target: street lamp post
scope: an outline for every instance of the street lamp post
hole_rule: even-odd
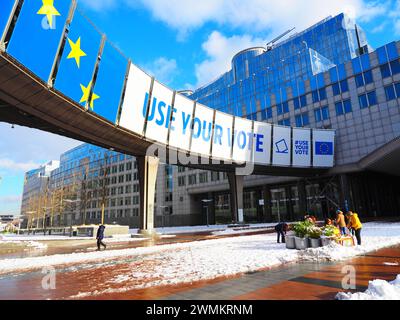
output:
[[[202,201],[204,204],[204,208],[206,208],[206,221],[208,228],[209,226],[209,203],[213,202],[213,200],[211,199],[203,199]]]

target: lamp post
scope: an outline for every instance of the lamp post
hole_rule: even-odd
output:
[[[209,203],[213,202],[213,200],[211,199],[203,199],[202,201],[204,204],[204,208],[206,208],[206,221],[208,228],[209,226],[209,215],[208,217],[209,213]]]

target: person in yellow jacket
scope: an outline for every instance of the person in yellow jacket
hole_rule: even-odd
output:
[[[357,213],[353,213],[352,211],[349,211],[346,215],[349,221],[347,227],[350,229],[354,230],[358,245],[361,245],[361,231],[363,226],[359,218]]]
[[[343,212],[339,210],[338,209],[335,223],[336,221],[336,225],[340,230],[340,231],[343,236],[347,234],[345,218]]]

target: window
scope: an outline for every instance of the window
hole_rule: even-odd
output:
[[[309,125],[309,117],[308,113],[303,113],[303,114],[296,116],[295,120],[296,122],[296,126],[299,127],[303,127]]]
[[[329,107],[327,106],[325,106],[314,110],[314,114],[315,116],[316,122],[321,122],[330,118],[329,111]]]
[[[284,102],[284,103],[277,105],[277,114],[280,115],[287,113],[289,113],[289,109],[288,102]]]
[[[273,117],[272,108],[270,107],[266,109],[267,117],[267,119],[271,119]]]
[[[385,87],[386,99],[388,101],[390,101],[396,99],[396,95],[394,85],[392,84],[390,85]]]
[[[296,110],[300,109],[300,102],[299,98],[296,98],[293,100],[294,104],[294,109]]]
[[[208,183],[208,173],[206,172],[202,173],[199,174],[199,179],[200,183]]]
[[[396,83],[395,86],[395,90],[398,98],[400,98],[400,83]]]
[[[343,79],[340,83],[340,85],[342,93],[350,91],[349,90],[348,83],[346,79],[344,81]]]
[[[375,90],[366,94],[360,95],[359,98],[360,108],[363,109],[364,109],[377,104],[377,99]]]
[[[319,90],[319,92],[320,100],[324,100],[327,99],[326,90],[327,89],[323,88]]]
[[[338,116],[347,113],[352,112],[352,107],[350,99],[349,99],[342,102],[341,101],[336,103],[335,106],[336,112]]]
[[[387,63],[385,64],[380,66],[381,73],[383,78],[386,78],[391,76],[391,72],[389,66],[389,64]]]
[[[189,181],[189,185],[195,185],[197,182],[197,178],[196,174],[192,174],[194,175],[189,175],[188,177]]]
[[[303,107],[307,106],[307,99],[306,95],[304,95],[300,97],[300,103],[301,107]]]
[[[339,83],[335,83],[332,85],[333,95],[335,96],[340,94],[341,93],[339,85]]]
[[[291,124],[290,118],[286,118],[288,119],[285,119],[278,121],[278,125],[285,126],[290,126]]]
[[[355,80],[357,88],[361,87],[365,85],[363,75],[361,74],[359,74],[355,76]]]
[[[312,94],[313,103],[319,102],[320,101],[318,93],[318,91],[313,91]]]
[[[314,114],[315,120],[317,123],[322,121],[322,116],[321,109],[319,108],[314,110]]]
[[[212,182],[219,181],[220,179],[220,173],[218,172],[211,172],[211,180]]]
[[[329,107],[327,106],[321,108],[322,115],[322,119],[325,120],[329,120],[330,116],[329,111]]]
[[[372,83],[373,83],[373,75],[371,70],[370,70],[364,73],[365,86],[366,85]]]
[[[392,61],[390,64],[392,71],[392,73],[393,75],[398,74],[400,73],[400,59],[399,59]]]
[[[181,187],[185,186],[186,184],[186,177],[184,176],[180,176],[182,177],[178,177],[178,186]]]

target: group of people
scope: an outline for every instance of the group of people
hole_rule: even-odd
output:
[[[358,246],[362,244],[361,236],[362,224],[359,218],[357,213],[353,213],[352,211],[348,211],[345,216],[341,210],[337,210],[335,219],[326,219],[325,225],[335,225],[338,229],[337,235],[343,235],[341,236],[351,235],[356,237]],[[286,234],[289,229],[289,225],[285,222],[281,222],[275,226],[275,230],[277,233],[277,241],[279,244],[282,238],[282,243],[285,243],[285,238]],[[316,217],[311,215],[306,215],[304,218],[305,221],[308,221],[315,225],[317,221]]]
[[[355,236],[357,240],[358,245],[361,245],[362,242],[361,237],[361,231],[363,226],[359,218],[357,213],[353,213],[352,211],[348,211],[345,216],[341,210],[337,210],[336,214],[336,218],[333,222],[331,219],[327,219],[326,225],[335,225],[339,228],[341,236],[351,235]]]

